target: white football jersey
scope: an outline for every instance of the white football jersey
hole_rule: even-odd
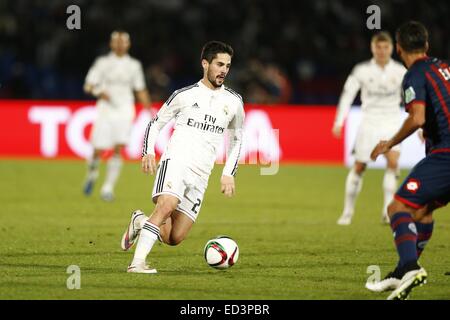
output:
[[[357,64],[353,69],[346,81],[339,102],[335,121],[335,125],[342,126],[354,100],[359,90],[361,90],[361,108],[364,118],[376,119],[383,122],[383,119],[396,118],[400,117],[401,91],[401,84],[406,71],[405,67],[398,62],[391,59],[383,68],[376,63],[374,58],[371,60]]]
[[[125,119],[131,119],[135,117],[134,95],[133,91],[139,91],[146,88],[142,66],[139,61],[127,55],[120,57],[111,52],[107,55],[98,58],[88,72],[85,81],[86,83],[94,86],[94,92],[105,92],[110,96],[110,101],[99,99],[97,103],[98,112],[100,117],[119,117]]]
[[[154,148],[159,131],[172,119],[175,119],[174,131],[160,160],[171,159],[184,164],[199,175],[205,175],[209,176],[215,163],[217,150],[223,141],[226,129],[228,129],[229,141],[228,155],[223,172],[224,175],[232,176],[236,174],[242,141],[244,116],[243,100],[240,95],[223,85],[219,89],[211,90],[200,81],[192,85],[175,91],[163,105],[155,117],[148,125],[145,133],[143,151],[143,155],[154,154]]]

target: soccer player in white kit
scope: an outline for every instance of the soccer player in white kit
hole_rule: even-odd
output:
[[[217,150],[222,142],[227,128],[229,145],[227,159],[221,176],[221,192],[230,198],[235,192],[234,177],[236,173],[242,142],[244,115],[243,101],[240,95],[222,84],[230,69],[233,50],[230,45],[217,41],[211,41],[204,45],[201,56],[201,64],[203,68],[203,78],[195,84],[175,91],[164,104],[156,116],[149,124],[145,133],[142,162],[142,168],[144,172],[156,173],[152,196],[153,201],[156,205],[150,217],[146,217],[142,211],[138,210],[132,213],[130,222],[122,238],[121,246],[123,250],[128,250],[139,236],[133,260],[128,268],[128,272],[137,273],[156,273],[156,269],[147,266],[145,259],[158,239],[169,245],[176,245],[184,240],[199,215],[210,174],[215,162]],[[175,119],[174,131],[156,169],[154,148],[159,131],[172,119]]]
[[[350,225],[354,214],[356,199],[362,187],[362,176],[370,159],[371,152],[380,140],[386,140],[398,131],[402,123],[400,106],[401,102],[401,83],[406,70],[399,62],[394,61],[391,57],[393,49],[393,42],[389,33],[383,31],[374,35],[371,40],[371,49],[373,56],[371,60],[357,64],[346,80],[339,102],[334,125],[332,131],[335,137],[340,138],[345,119],[357,94],[361,89],[361,102],[362,118],[357,135],[354,148],[355,162],[346,179],[344,207],[342,214],[337,223],[341,225]],[[386,153],[387,166],[383,180],[384,202],[382,213],[382,222],[388,223],[387,208],[396,190],[399,172],[398,165],[398,160],[400,156],[400,147],[396,146]]]
[[[111,51],[108,55],[102,56],[97,59],[89,70],[85,80],[84,90],[97,98],[97,116],[91,134],[91,142],[94,148],[93,156],[88,161],[88,170],[84,186],[84,194],[91,195],[95,182],[98,176],[98,169],[101,155],[104,150],[114,149],[113,156],[108,160],[106,177],[101,190],[101,198],[106,201],[112,201],[114,197],[114,188],[122,166],[121,150],[128,142],[129,136],[135,114],[134,97],[134,91],[145,109],[150,107],[150,96],[146,88],[142,66],[139,61],[129,56],[130,40],[129,34],[123,31],[114,31],[111,35],[110,43]]]

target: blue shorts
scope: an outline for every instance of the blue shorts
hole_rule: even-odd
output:
[[[450,200],[450,152],[442,152],[440,153],[432,153],[428,155],[415,166],[398,190],[394,197],[397,200],[411,207],[418,209],[428,204],[432,204],[438,207],[445,206]]]

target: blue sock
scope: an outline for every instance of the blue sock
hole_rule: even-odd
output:
[[[430,222],[432,223],[423,223],[417,222],[415,223],[417,228],[418,236],[417,245],[416,243],[417,257],[419,258],[421,254],[432,235],[434,225],[434,221]]]
[[[406,212],[398,212],[393,215],[390,220],[391,227],[394,233],[395,242],[400,259],[398,266],[401,267],[411,262],[417,262],[418,257],[417,254],[417,246],[416,248],[418,238],[416,225],[413,220],[412,216]]]

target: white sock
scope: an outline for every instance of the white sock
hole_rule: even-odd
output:
[[[99,167],[100,159],[98,158],[92,158],[87,161],[87,179],[92,180],[96,180],[98,176],[99,171]]]
[[[132,264],[133,265],[145,264],[146,258],[150,252],[159,235],[160,229],[159,227],[147,221],[142,228],[133,259]]]
[[[105,181],[102,187],[102,193],[106,193],[113,192],[116,182],[120,174],[121,169],[122,165],[122,160],[120,156],[114,155],[108,160],[107,167],[107,171]]]
[[[387,208],[390,203],[392,200],[397,188],[397,185],[398,175],[396,170],[388,169],[386,169],[385,174],[383,180],[384,202],[383,209],[383,215],[387,215]]]
[[[352,167],[349,173],[346,180],[345,189],[345,196],[344,209],[343,214],[352,216],[354,212],[355,205],[356,199],[362,188],[362,176],[358,175]]]

